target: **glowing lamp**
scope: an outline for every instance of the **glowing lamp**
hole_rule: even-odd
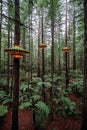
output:
[[[5,51],[9,53],[9,54],[14,56],[14,58],[20,58],[26,54],[27,53],[29,52],[27,51],[21,47],[17,45],[15,45],[15,46],[11,48],[5,49]]]
[[[70,48],[68,48],[67,46],[63,48],[63,50],[65,53],[69,52]]]
[[[44,49],[48,46],[46,44],[42,44],[38,46],[39,48]]]

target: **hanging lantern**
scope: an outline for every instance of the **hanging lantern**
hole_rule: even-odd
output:
[[[66,53],[68,53],[70,49],[71,48],[68,48],[67,46],[63,48],[63,51]]]
[[[42,44],[38,46],[39,48],[44,49],[48,46],[46,44]]]
[[[11,48],[5,49],[5,51],[9,53],[9,54],[14,56],[14,58],[20,58],[26,54],[27,53],[29,52],[27,51],[21,47],[17,45],[15,45],[15,46]]]

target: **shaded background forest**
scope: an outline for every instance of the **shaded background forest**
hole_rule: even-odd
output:
[[[34,71],[38,72],[38,66],[41,66],[41,50],[38,50],[38,44],[42,44],[42,13],[43,15],[43,42],[48,46],[45,50],[45,58],[46,72],[50,72],[51,60],[51,52],[52,42],[54,42],[54,63],[55,73],[57,70],[58,74],[59,72],[63,67],[64,70],[64,54],[62,50],[64,46],[68,45],[70,48],[70,66],[71,69],[82,68],[83,64],[83,35],[84,30],[83,25],[84,25],[83,18],[83,3],[79,1],[67,1],[67,5],[66,6],[66,1],[57,1],[55,0],[52,8],[54,8],[52,11],[51,8],[50,1],[39,1],[39,0],[35,3],[34,1],[21,1],[20,4],[20,24],[19,22],[20,28],[20,35],[21,39],[20,40],[20,44],[23,48],[27,48],[28,52],[29,50],[29,55],[26,56],[26,64],[24,63],[24,59],[22,63],[21,61],[22,66],[24,65],[26,69],[28,68],[27,72],[33,70],[30,68],[32,67]],[[0,36],[0,58],[0,67],[2,71],[6,70],[8,60],[6,52],[5,54],[3,50],[14,45],[14,22],[18,20],[14,20],[14,2],[10,1],[2,1],[1,8],[1,13]],[[40,60],[40,65],[38,65],[38,60]],[[51,15],[53,12],[53,19]],[[54,31],[53,33],[52,35],[52,31]],[[23,74],[23,70],[22,68],[22,72]],[[8,64],[11,64],[11,60],[10,63]]]

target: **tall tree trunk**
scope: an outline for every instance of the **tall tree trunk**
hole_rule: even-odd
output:
[[[32,14],[31,16],[31,31],[30,29],[31,33],[31,38],[30,51],[31,49],[30,58],[30,72],[31,70],[30,74],[31,72],[30,78],[32,82],[32,73],[33,61],[32,63],[33,59],[33,41],[32,30],[33,26],[32,28]]]
[[[0,13],[1,11],[0,16],[0,74],[1,72],[1,36],[2,38],[1,34],[2,22],[2,0],[0,2]]]
[[[7,85],[8,83],[7,88],[7,94],[9,94],[9,82],[10,74],[9,76],[10,72],[9,74],[10,68],[10,63],[9,65],[10,61],[10,58],[8,53],[7,62]],[[10,46],[10,29],[9,20],[8,23],[8,49]]]
[[[68,41],[67,42],[69,43],[67,43],[70,50],[70,24],[71,26],[70,19],[71,21],[70,17],[71,13],[70,15],[70,5],[69,8],[69,19],[68,32]],[[68,72],[69,74],[70,66],[70,52],[68,52]]]
[[[67,0],[66,1],[66,8],[65,21],[65,46],[67,46],[67,36],[68,38],[67,33]]]
[[[25,27],[23,27],[23,34],[22,39],[23,37],[22,42],[23,48],[26,49],[25,46],[25,36],[26,30],[25,32]],[[25,62],[26,58],[26,56],[23,56],[23,64]]]
[[[58,25],[58,72],[60,75],[61,71],[61,59],[60,46],[60,32],[59,23]]]
[[[53,0],[51,0],[50,3],[51,17],[51,34],[52,40],[51,53],[51,72],[52,82],[52,86],[50,90],[50,94],[51,106],[51,121],[53,121],[53,83],[54,69],[54,4]]]
[[[44,56],[44,49],[42,49],[42,82],[44,82],[45,69],[45,65]],[[43,8],[42,10],[42,44],[44,44],[44,37],[43,24]],[[42,87],[43,89],[42,88],[43,99],[45,103],[45,87],[43,83]]]
[[[66,69],[65,67],[66,75],[66,89],[68,87],[69,81],[68,70],[69,72],[68,63],[69,65],[68,60],[68,52],[65,52],[65,57],[66,67],[65,65]],[[66,1],[66,10],[65,23],[65,45],[67,48],[68,45],[68,41],[67,43],[68,38],[67,33],[67,0]]]
[[[32,31],[32,14],[30,15],[29,13],[29,83],[32,79],[32,54],[33,48],[33,44]],[[30,9],[29,7],[29,11],[30,13]]]
[[[34,51],[30,49],[33,49],[33,44],[32,31],[32,11],[31,13],[32,7],[32,0],[29,0],[29,4],[28,2],[29,5],[28,6],[29,10],[28,8],[29,14],[29,66],[28,79],[28,88],[29,86],[29,85],[32,79],[32,52],[30,51]],[[36,130],[35,126],[36,128],[36,118],[35,111],[33,108],[33,113],[32,114],[33,118],[33,122],[34,130]],[[33,95],[32,94],[30,89],[29,92],[29,96]],[[33,99],[32,102],[33,104]],[[32,44],[32,45],[31,46],[31,44]],[[32,83],[31,82],[31,84],[32,84]]]
[[[38,67],[37,76],[40,77],[40,51],[39,47],[40,43],[40,15],[39,17],[39,21],[38,34]]]
[[[73,15],[74,13],[73,18],[73,70],[76,70],[76,49],[75,36],[76,32],[75,21],[75,6],[74,8],[74,12]]]
[[[31,4],[31,0],[29,0],[28,3],[28,19],[29,27],[28,25],[29,29],[29,60],[28,58],[29,62],[28,77],[28,87],[31,79],[31,74],[30,69],[31,63],[30,59],[31,61],[30,57],[31,59],[31,47],[30,49],[31,45],[31,35],[30,37],[31,30],[30,32],[31,28],[31,24],[30,26],[31,22],[30,16],[31,10],[31,6],[32,8]],[[30,94],[31,96],[31,91]]]
[[[29,15],[29,21],[28,19],[29,23],[29,58],[28,61],[29,59],[29,63],[28,76],[28,85],[29,87],[30,79],[30,14]],[[30,12],[30,8],[29,7],[29,12]]]
[[[10,72],[9,74],[10,70],[10,57],[8,53],[7,62],[7,94],[9,94],[9,84]],[[10,46],[10,19],[8,19],[8,49]],[[10,13],[9,15],[10,11],[10,8],[8,3],[8,14],[10,18]]]
[[[14,74],[14,88],[13,88],[13,110],[12,110],[12,130],[18,130],[18,106],[19,106],[19,59],[18,58],[14,58],[14,70],[13,70],[13,74]],[[15,20],[17,20],[17,21],[15,21],[15,34],[14,34],[14,45],[19,45],[20,44],[20,25],[19,25],[19,22],[20,22],[20,13],[19,13],[19,0],[15,0]],[[18,23],[17,21],[19,21]]]
[[[84,102],[83,107],[83,114],[82,121],[81,130],[87,130],[87,0],[84,0],[84,30],[85,28],[84,33],[84,101],[83,104]]]

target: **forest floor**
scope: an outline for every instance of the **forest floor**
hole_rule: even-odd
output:
[[[65,119],[61,118],[57,117],[59,116],[54,115],[54,120],[51,124],[50,121],[47,125],[47,127],[48,125],[47,130],[80,130],[81,126],[82,118],[82,98],[81,98],[78,96],[77,96],[73,93],[69,95],[70,99],[73,101],[77,104],[76,108],[79,112],[80,113],[79,117],[76,117],[72,116]]]
[[[81,122],[81,114],[78,118],[72,117],[68,117],[67,119],[59,118],[55,115],[54,116],[54,120],[52,123],[50,120],[46,123],[47,129],[48,130],[80,130]],[[32,112],[26,109],[22,110],[19,110],[19,115],[18,113],[19,121],[19,130],[33,130],[33,123]],[[11,126],[12,122],[11,124],[12,120],[11,119],[12,115],[12,111],[10,109],[9,111],[5,116],[2,123],[1,121],[0,124],[0,130],[11,130]],[[70,96],[71,100],[76,102],[76,104],[81,104],[81,102],[82,102],[80,97],[78,97],[74,94],[71,94]],[[77,108],[81,113],[82,109],[82,106],[80,106]]]

